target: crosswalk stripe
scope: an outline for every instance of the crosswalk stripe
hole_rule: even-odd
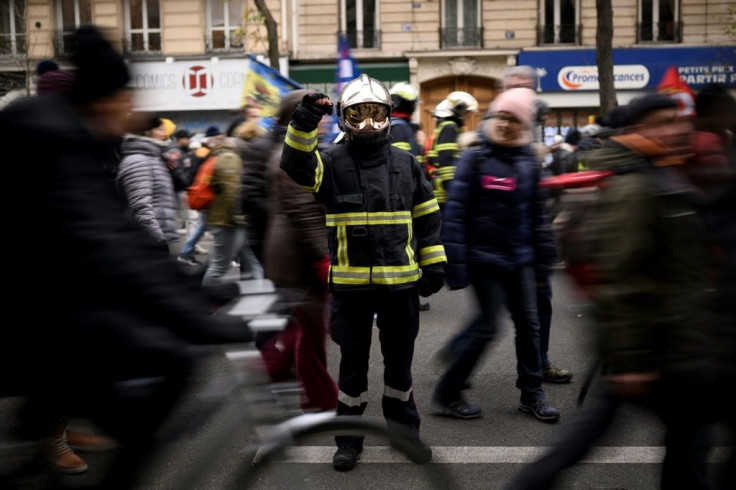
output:
[[[432,462],[437,463],[462,464],[522,464],[532,462],[548,449],[544,447],[478,447],[432,446],[433,455]],[[665,453],[665,447],[595,447],[578,463],[609,464],[661,464]],[[331,446],[297,446],[290,448],[283,462],[308,464],[315,463],[331,463],[336,448]],[[408,459],[396,450],[388,446],[366,446],[360,456],[360,463],[409,463]],[[733,447],[716,447],[711,449],[708,463],[725,463]],[[254,459],[258,461],[262,455],[260,450]]]

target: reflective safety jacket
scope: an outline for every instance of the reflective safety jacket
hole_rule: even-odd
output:
[[[459,149],[457,141],[459,130],[459,126],[455,121],[449,120],[441,120],[435,129],[431,147],[427,153],[427,163],[435,168],[435,176],[433,180],[434,186],[434,192],[439,203],[445,203],[449,194],[449,186],[454,178],[455,172],[455,163],[459,155]]]
[[[318,137],[316,128],[303,131],[293,120],[288,128],[280,166],[303,188],[314,193],[325,206],[330,262],[329,282],[333,291],[385,288],[390,289],[407,289],[414,286],[420,276],[420,268],[434,273],[443,273],[447,255],[440,240],[441,218],[438,205],[429,182],[424,178],[421,167],[410,153],[392,146],[388,140],[367,144],[352,142],[341,143],[321,152],[317,150]]]

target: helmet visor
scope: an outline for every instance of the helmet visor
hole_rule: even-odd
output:
[[[377,103],[361,103],[347,107],[344,112],[345,121],[351,126],[359,130],[379,129],[387,120],[389,116],[389,108],[385,105]]]

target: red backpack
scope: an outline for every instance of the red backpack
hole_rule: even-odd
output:
[[[211,185],[211,181],[215,166],[217,156],[211,155],[202,163],[197,171],[193,184],[188,188],[187,197],[189,208],[193,210],[205,210],[209,208],[215,197],[215,193]]]

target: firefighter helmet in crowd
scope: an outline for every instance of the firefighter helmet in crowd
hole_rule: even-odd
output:
[[[450,93],[444,100],[440,102],[432,113],[437,118],[451,118],[462,119],[467,112],[478,112],[478,102],[471,94],[461,91],[456,91]]]
[[[411,84],[404,82],[399,82],[392,87],[390,91],[394,111],[411,115],[415,111],[418,99],[418,94],[416,89]]]
[[[391,95],[385,85],[379,81],[362,73],[358,78],[348,81],[341,91],[336,106],[340,128],[345,134],[346,139],[363,142],[372,142],[384,140],[388,137],[390,127],[391,105]]]

